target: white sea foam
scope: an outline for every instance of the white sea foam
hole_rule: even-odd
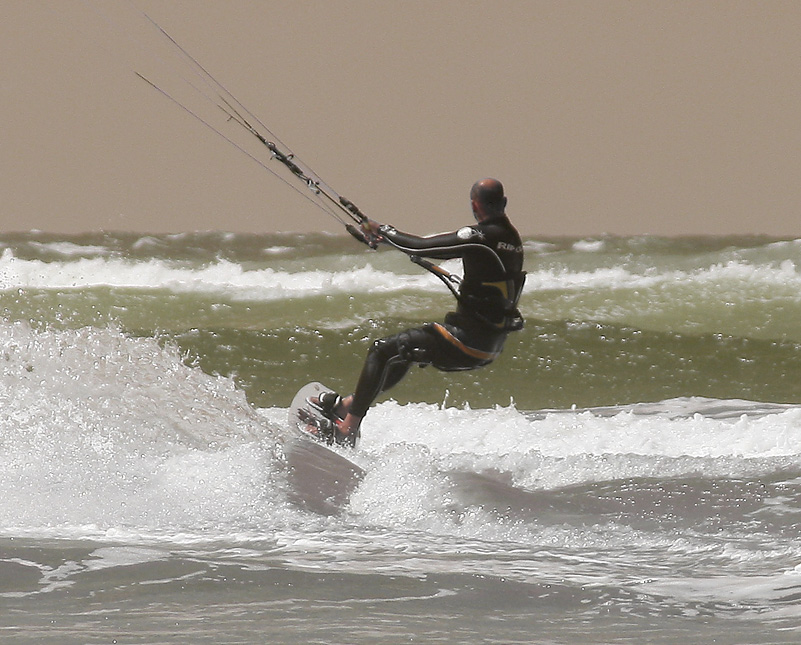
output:
[[[446,408],[428,404],[414,404],[402,406],[389,402],[378,405],[365,420],[361,447],[366,452],[380,454],[393,444],[417,444],[440,459],[451,461],[455,459],[475,467],[505,470],[516,473],[521,484],[548,488],[590,481],[636,476],[673,476],[701,472],[714,477],[729,476],[766,468],[769,472],[778,466],[801,465],[801,407],[791,406],[771,414],[748,414],[749,405],[743,404],[743,414],[718,418],[701,415],[677,416],[672,408],[681,409],[683,402],[667,402],[662,414],[641,414],[624,410],[615,414],[607,410],[601,415],[586,411],[556,411],[533,416],[521,412],[512,407],[478,410]]]
[[[262,250],[265,255],[280,255],[289,253],[293,251],[295,247],[287,246],[272,246]]]
[[[575,242],[572,247],[575,251],[591,253],[596,253],[604,250],[607,244],[602,240],[596,240],[588,239]]]
[[[676,477],[691,473],[717,477],[759,473],[801,464],[801,407],[787,406],[767,413],[749,402],[709,402],[710,410],[718,405],[731,408],[732,412],[723,416],[681,413],[690,405],[686,400],[666,401],[661,413],[644,414],[624,409],[605,409],[602,415],[587,411],[562,410],[533,415],[517,410],[514,406],[474,410],[423,404],[398,405],[390,400],[373,407],[363,424],[360,454],[374,460],[384,459],[398,446],[417,446],[424,462],[429,459],[479,470],[492,469],[515,473],[520,485],[549,488],[585,482],[636,476]],[[261,413],[279,424],[287,412],[277,409]],[[737,405],[743,412],[736,415]]]
[[[78,257],[69,261],[46,262],[16,258],[8,248],[0,258],[0,290],[33,289],[70,290],[105,286],[136,289],[165,289],[180,293],[223,293],[233,299],[271,300],[329,294],[362,292],[387,293],[403,290],[442,291],[442,284],[430,274],[401,274],[369,265],[351,270],[317,270],[290,272],[272,268],[248,269],[239,264],[221,259],[201,267],[192,267],[155,259],[140,261],[101,257]],[[588,289],[642,289],[675,285],[717,286],[725,290],[780,288],[788,291],[788,296],[801,293],[801,272],[792,260],[787,259],[775,264],[755,265],[734,261],[689,271],[635,272],[623,266],[605,267],[582,271],[555,268],[529,271],[526,292],[559,290],[576,291]],[[447,270],[458,273],[460,268],[458,260],[442,264]]]
[[[0,258],[0,291],[26,288],[59,290],[82,289],[96,287],[112,287],[136,289],[165,289],[181,293],[224,293],[232,298],[270,300],[335,293],[370,292],[389,292],[406,289],[429,290],[439,289],[437,280],[428,275],[400,275],[390,272],[377,270],[369,265],[359,269],[338,271],[304,271],[292,273],[269,268],[246,270],[240,265],[223,259],[201,268],[185,267],[155,259],[142,262],[100,258],[81,259],[64,263],[17,259],[8,248]]]
[[[785,260],[775,265],[755,265],[734,261],[689,271],[668,270],[660,272],[653,270],[642,272],[634,272],[624,266],[604,267],[588,271],[579,271],[556,268],[530,271],[527,277],[527,288],[541,291],[558,290],[611,289],[645,289],[660,286],[697,284],[703,286],[715,284],[736,290],[743,286],[780,287],[801,290],[801,273],[793,261]]]
[[[238,532],[268,533],[303,519],[288,503],[281,465],[281,437],[286,435],[286,408],[254,411],[230,378],[210,376],[184,364],[176,350],[146,338],[131,338],[114,329],[35,330],[22,323],[0,325],[0,490],[0,531],[13,535],[128,536],[138,534],[173,536]],[[449,472],[506,472],[515,486],[527,490],[551,490],[578,484],[634,477],[667,479],[686,476],[725,477],[758,476],[801,467],[801,408],[793,406],[767,413],[742,402],[710,402],[729,409],[727,416],[694,414],[687,401],[665,402],[663,412],[604,409],[603,414],[576,410],[553,411],[532,415],[510,407],[470,410],[423,404],[399,405],[391,401],[378,404],[366,418],[359,450],[351,455],[368,473],[346,510],[368,525],[404,526],[436,531],[454,530]],[[459,521],[459,534],[478,539],[527,539],[532,526],[512,527],[489,521],[481,509],[468,509]]]
[[[86,329],[67,331],[35,331],[23,323],[0,325],[0,410],[0,489],[6,492],[0,499],[0,527],[12,534],[39,534],[54,530],[74,535],[101,534],[110,530],[163,531],[217,525],[235,517],[242,525],[281,510],[272,497],[264,497],[271,469],[265,466],[275,445],[268,426],[259,419],[230,379],[210,376],[183,364],[175,348],[163,348],[153,339],[131,339],[113,329]]]
[[[523,246],[526,251],[531,251],[535,253],[542,254],[550,253],[558,251],[559,246],[553,243],[534,240],[528,240],[524,242]]]
[[[106,256],[111,252],[107,247],[95,245],[81,245],[66,241],[43,243],[35,241],[29,241],[28,246],[41,252],[42,251],[52,253],[66,257]]]

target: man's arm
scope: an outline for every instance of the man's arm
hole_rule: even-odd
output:
[[[367,224],[370,230],[381,241],[389,244],[407,254],[440,259],[447,259],[461,257],[471,246],[479,244],[483,234],[472,227],[463,227],[457,231],[422,237],[399,231],[392,226],[379,224],[369,219]]]

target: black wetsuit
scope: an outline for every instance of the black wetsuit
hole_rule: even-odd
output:
[[[362,418],[378,394],[399,382],[412,364],[431,365],[443,371],[471,370],[488,364],[500,354],[508,332],[522,328],[522,319],[516,308],[524,282],[522,242],[518,233],[506,217],[502,215],[453,232],[426,237],[420,237],[400,232],[389,226],[382,226],[380,232],[386,242],[409,255],[439,259],[462,258],[464,274],[459,290],[457,310],[446,315],[444,323],[429,323],[374,342],[368,354],[356,388],[350,413]]]

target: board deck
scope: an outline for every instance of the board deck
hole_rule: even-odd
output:
[[[309,419],[323,418],[321,413],[307,403],[308,398],[318,396],[322,393],[331,390],[320,383],[312,382],[300,389],[293,400],[288,413],[288,421],[292,436],[285,446],[291,489],[291,497],[294,502],[307,509],[320,514],[329,515],[339,512],[347,503],[351,494],[364,476],[364,470],[341,454],[342,449],[327,444],[324,439],[309,431]]]
[[[313,382],[302,387],[294,397],[289,410],[289,425],[300,432],[320,442],[329,443],[320,431],[320,426],[324,427],[329,421],[323,414],[309,403],[309,399],[318,397],[322,394],[333,391],[319,382]]]

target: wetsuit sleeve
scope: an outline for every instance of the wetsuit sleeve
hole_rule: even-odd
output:
[[[379,230],[384,239],[391,245],[407,254],[440,259],[448,259],[462,257],[471,247],[480,242],[481,233],[472,227],[465,227],[453,232],[421,237],[399,231],[389,225],[382,225]]]

